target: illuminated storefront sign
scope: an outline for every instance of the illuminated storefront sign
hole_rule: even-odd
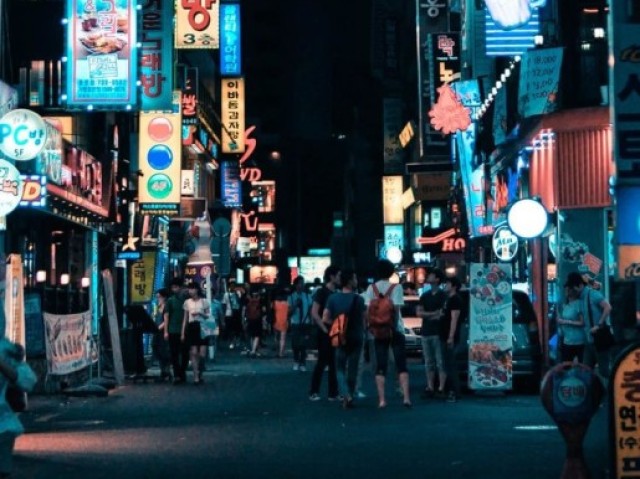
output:
[[[47,132],[46,139],[43,149],[36,157],[36,163],[35,172],[40,175],[45,175],[52,182],[58,185],[63,185],[62,170],[63,157],[64,155],[62,133],[53,123],[47,118],[45,122]]]
[[[515,7],[513,9],[505,8],[509,18],[497,17],[497,20],[492,17],[491,9],[487,9],[485,16],[486,46],[486,56],[512,56],[521,54],[535,46],[534,37],[539,34],[540,27],[539,14],[538,9],[532,10],[524,6],[521,8],[527,12],[518,19],[519,12],[516,10],[523,4],[527,4],[529,0],[519,0],[510,3]],[[491,0],[487,5],[497,3],[502,0]]]
[[[222,142],[222,153],[243,153],[245,150],[244,138],[245,128],[245,91],[244,78],[231,78],[222,80],[221,109],[221,118],[223,126],[221,134]]]
[[[182,110],[182,144],[185,146],[193,145],[197,137],[199,120],[197,115],[198,101],[198,87],[199,83],[198,74],[198,68],[186,68],[185,72],[184,83],[182,90],[181,102]]]
[[[154,292],[153,287],[157,251],[143,251],[140,259],[131,264],[130,269],[130,304],[141,304],[148,303],[153,297]]]
[[[218,0],[177,0],[176,5],[175,28],[175,47],[178,49],[219,49],[219,23],[220,5]]]
[[[420,237],[416,239],[416,243],[423,246],[426,246],[430,253],[435,254],[443,252],[461,252],[465,250],[466,246],[466,241],[463,237],[459,236],[457,231],[453,228],[431,237]]]
[[[404,191],[403,184],[403,176],[383,176],[382,181],[383,217],[383,223],[388,224],[404,223],[404,210],[402,204],[402,196]]]
[[[23,189],[23,182],[17,169],[12,164],[5,160],[0,159],[0,216],[5,216],[12,212],[18,205],[22,199]]]
[[[17,109],[9,112],[0,119],[0,151],[7,157],[13,160],[20,161],[26,161],[34,158],[41,152],[45,145],[47,132],[47,127],[45,121],[37,113],[24,109]]]
[[[67,38],[67,105],[73,107],[88,106],[101,109],[126,109],[136,104],[137,60],[136,3],[132,0],[67,0],[68,33]]]
[[[141,49],[140,70],[141,94],[141,110],[171,110],[173,95],[173,43],[166,35],[173,27],[173,13],[174,3],[169,0],[147,0],[142,4],[141,17],[142,15],[140,38]]]
[[[616,192],[616,203],[617,207],[616,212],[617,216],[616,223],[616,235],[618,244],[635,245],[640,245],[640,186],[628,187],[619,187]]]
[[[240,169],[237,162],[233,161],[223,161],[221,164],[221,198],[223,205],[227,208],[238,208],[242,206],[242,183],[240,175]]]
[[[220,5],[220,74],[223,76],[239,76],[242,72],[241,39],[240,5],[237,3],[230,3]]]
[[[611,28],[613,41],[609,43],[611,47],[609,59],[612,64],[611,101],[612,106],[611,117],[613,121],[613,132],[614,152],[618,178],[627,181],[640,182],[640,47],[637,40],[640,36],[640,8],[637,2],[610,2],[611,11],[609,15],[613,22]]]
[[[443,85],[438,90],[438,101],[434,104],[429,112],[430,122],[431,126],[436,130],[441,132],[446,135],[459,131],[463,131],[467,129],[471,123],[471,119],[470,110],[462,105],[457,95],[449,85]]]
[[[24,186],[23,187],[22,196],[19,204],[22,206],[43,207],[46,205],[47,177],[39,175],[20,175]]]
[[[495,231],[492,240],[492,248],[494,253],[499,260],[507,262],[512,260],[518,252],[518,237],[514,235],[512,231],[506,226],[500,226]]]
[[[162,114],[140,113],[139,166],[142,173],[138,181],[138,193],[140,210],[143,214],[164,215],[174,215],[179,212],[180,196],[181,152],[181,113],[166,113]]]

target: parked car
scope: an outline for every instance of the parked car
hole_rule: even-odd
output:
[[[416,315],[416,308],[419,303],[419,297],[414,295],[412,296],[404,296],[404,306],[400,309],[404,324],[405,341],[406,345],[405,348],[408,354],[414,354],[421,353],[422,349],[421,338],[421,334],[422,318]]]
[[[513,290],[512,315],[512,372],[515,386],[519,383],[532,390],[539,388],[541,376],[542,354],[539,340],[537,319],[529,296],[521,291]],[[464,374],[465,382],[467,377],[468,361],[468,348],[461,348],[457,357],[459,371]],[[460,343],[469,345],[469,318],[467,313],[466,319],[461,326],[460,333]],[[469,308],[469,290],[461,290],[460,294],[466,307]]]

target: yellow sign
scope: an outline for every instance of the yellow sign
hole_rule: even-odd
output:
[[[243,153],[245,150],[244,138],[245,126],[245,91],[244,78],[240,77],[238,78],[228,78],[222,79],[222,85],[221,98],[222,104],[221,108],[222,132],[221,136],[222,140],[222,153]]]
[[[130,294],[130,300],[131,304],[146,303],[152,300],[154,291],[153,291],[156,256],[156,251],[144,251],[142,255],[141,259],[131,264],[130,275],[130,283],[131,287]]]
[[[150,113],[140,112],[139,142],[139,167],[142,174],[138,181],[138,194],[140,210],[143,214],[167,215],[178,214],[179,210],[181,181],[181,150],[182,146],[181,133],[181,113]]]
[[[615,466],[616,470],[613,476],[617,478],[630,477],[636,477],[640,469],[640,460],[638,456],[640,425],[640,347],[628,352],[618,365],[611,385],[614,393],[613,402],[612,426],[615,432],[615,439],[612,445],[615,451]]]
[[[23,269],[21,256],[16,254],[10,254],[7,261],[6,278],[6,286],[4,302],[6,323],[5,326],[5,337],[10,341],[25,346],[25,322],[24,299],[23,276]]]
[[[218,0],[176,0],[175,31],[175,47],[178,49],[219,49],[219,7],[220,5]]]
[[[397,224],[404,223],[404,211],[402,198],[404,190],[403,185],[403,176],[384,176],[382,179],[383,215],[383,224]]]

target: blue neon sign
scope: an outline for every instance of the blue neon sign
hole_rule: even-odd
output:
[[[222,76],[240,76],[242,71],[241,42],[240,7],[238,3],[223,4],[220,5],[220,68]]]

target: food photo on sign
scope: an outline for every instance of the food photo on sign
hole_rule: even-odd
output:
[[[512,388],[512,350],[513,346],[512,331],[512,283],[511,264],[475,264],[471,264],[471,275],[469,295],[470,299],[469,336],[469,387],[474,390],[503,390]]]

